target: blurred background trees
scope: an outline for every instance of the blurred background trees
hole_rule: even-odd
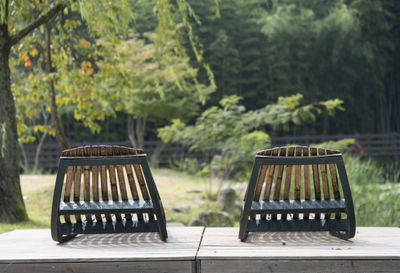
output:
[[[172,25],[161,36],[157,14],[153,12],[154,4],[148,1],[130,1],[133,21],[124,31],[129,31],[131,37],[124,36],[118,37],[109,31],[108,45],[96,34],[106,27],[97,18],[92,19],[99,26],[93,30],[82,20],[78,12],[63,13],[61,29],[53,29],[53,62],[63,79],[56,82],[57,91],[65,94],[60,111],[68,139],[73,142],[88,141],[124,141],[129,138],[134,146],[144,139],[157,139],[157,129],[179,115],[179,104],[175,102],[175,110],[157,107],[157,103],[166,103],[165,98],[171,102],[174,96],[187,97],[190,88],[195,88],[193,104],[182,101],[180,105],[197,111],[188,111],[181,109],[189,123],[193,123],[198,110],[217,104],[226,95],[237,95],[242,97],[242,104],[248,109],[257,109],[274,102],[280,96],[287,96],[299,93],[303,94],[305,103],[336,98],[343,100],[346,111],[338,112],[335,119],[329,119],[327,114],[320,115],[313,124],[291,126],[289,131],[277,129],[271,135],[301,135],[351,133],[380,133],[400,130],[399,54],[400,34],[400,5],[395,1],[354,0],[350,1],[320,1],[228,0],[224,1],[207,0],[203,1],[188,1],[191,8],[185,11],[191,27],[183,24]],[[65,45],[61,54],[57,44],[60,40],[62,44],[69,43],[74,52],[68,68],[56,61],[69,52]],[[141,70],[139,62],[152,62],[160,56],[165,56],[157,69]],[[37,59],[29,54],[30,47],[23,47],[16,56],[16,61],[25,64],[24,58]],[[177,3],[171,3],[170,10],[177,23],[182,17],[182,11]],[[118,93],[125,94],[124,106],[110,98]],[[142,47],[157,51],[159,55],[143,56]],[[202,64],[208,64],[214,76],[215,89],[210,81],[210,75]],[[85,100],[82,93],[92,94],[97,91],[97,100]],[[25,71],[24,79],[39,75],[22,66]],[[67,99],[70,95],[77,104],[68,106]],[[148,96],[147,104],[135,89]],[[124,78],[110,82],[118,74]],[[194,42],[198,47],[198,52],[192,49]],[[155,98],[166,95],[163,102]],[[162,39],[176,42],[163,44]],[[171,78],[174,73],[175,83],[167,80]],[[113,66],[118,63],[120,67],[113,71]],[[126,97],[126,91],[136,93]],[[91,76],[83,78],[83,71]],[[99,69],[98,63],[103,63],[103,69]],[[199,63],[197,54],[203,57]],[[88,88],[93,90],[80,93]],[[173,116],[165,116],[166,111]],[[178,62],[182,69],[177,70]]]
[[[221,156],[208,164],[219,164],[224,176],[229,177],[236,162],[232,152],[236,144],[243,148],[242,154],[247,154],[259,146],[268,145],[269,136],[400,132],[400,2],[396,0],[377,1],[373,0],[171,0],[134,0],[110,1],[72,0],[68,1],[48,0],[22,1],[1,0],[0,29],[0,95],[0,197],[20,195],[18,142],[22,152],[21,167],[26,170],[39,168],[37,161],[30,167],[23,149],[23,143],[37,143],[36,159],[44,143],[57,143],[63,149],[76,142],[96,142],[129,141],[135,147],[142,147],[145,140],[158,140],[158,128],[164,141],[178,141],[204,153],[211,149]],[[22,197],[4,201],[16,203],[14,215],[2,213],[11,219],[26,219]],[[152,159],[153,164],[164,144],[160,143]],[[267,115],[270,121],[261,122]]]

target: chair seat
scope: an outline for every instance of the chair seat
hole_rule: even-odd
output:
[[[279,213],[320,213],[341,212],[345,212],[346,208],[345,199],[339,200],[295,200],[263,201],[252,201],[250,213],[262,214]],[[243,200],[243,209],[245,203]]]
[[[124,201],[118,200],[120,201],[90,201],[68,202],[60,202],[59,210],[61,215],[76,214],[104,214],[106,213],[110,214],[117,213],[146,213],[153,212],[154,208],[151,200],[130,200]]]

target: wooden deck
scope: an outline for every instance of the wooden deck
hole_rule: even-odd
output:
[[[168,231],[168,242],[161,241],[158,233],[108,234],[80,235],[63,244],[58,244],[51,239],[50,230],[18,230],[0,235],[0,272],[42,273],[49,272],[76,272],[99,273],[103,272],[112,273],[139,272],[147,273],[164,272],[175,272],[180,273],[193,272],[195,267],[195,260],[204,227],[170,227]]]
[[[197,257],[198,272],[216,272],[220,273],[229,272],[247,273],[264,272],[361,272],[400,272],[400,228],[365,228],[361,227],[357,229],[355,238],[348,241],[342,240],[332,236],[327,232],[290,232],[250,233],[246,242],[241,242],[237,239],[238,233],[238,228],[206,228],[200,248]]]
[[[18,230],[0,235],[0,272],[117,272],[214,272],[218,273],[231,272],[249,273],[266,272],[400,272],[400,228],[357,228],[356,237],[348,242],[332,236],[325,232],[298,232],[250,233],[247,242],[241,242],[238,238],[238,228],[170,227],[168,242],[162,242],[157,233],[132,234],[81,235],[64,244],[58,244],[50,239],[50,230]]]

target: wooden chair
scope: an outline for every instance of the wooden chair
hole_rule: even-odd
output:
[[[352,197],[341,152],[311,147],[279,147],[258,152],[256,157],[241,213],[239,237],[241,241],[245,241],[249,232],[278,231],[329,231],[334,235],[340,238],[346,239],[354,237],[356,225]]]
[[[53,240],[63,242],[79,234],[108,233],[153,232],[159,232],[161,240],[165,241],[167,237],[166,224],[164,210],[158,192],[143,151],[125,147],[100,145],[102,146],[85,146],[63,151],[60,158],[53,199],[51,222],[51,232]],[[62,194],[64,199],[60,202]]]

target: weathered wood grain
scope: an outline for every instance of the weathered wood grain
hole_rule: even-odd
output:
[[[290,190],[291,185],[292,181],[292,172],[293,166],[291,165],[287,165],[286,170],[285,182],[284,187],[283,200],[289,200]],[[289,147],[288,150],[288,156],[294,156],[294,147]],[[282,219],[287,219],[287,214],[282,214]]]
[[[268,168],[268,173],[267,178],[265,184],[265,188],[263,198],[264,201],[266,201],[270,200],[271,192],[272,185],[274,177],[276,166],[274,165],[270,165]],[[274,148],[276,149],[272,149],[271,154],[273,156],[277,156],[278,154],[279,148]],[[266,215],[262,213],[261,218],[262,219],[266,220]]]
[[[323,189],[323,195],[325,200],[329,200],[330,198],[330,194],[328,178],[327,169],[327,165],[325,164],[320,164],[321,176],[322,183]],[[326,153],[325,149],[320,148],[318,151],[319,153],[319,155],[325,155]],[[325,219],[330,219],[330,215],[329,213],[325,213]]]
[[[315,259],[363,259],[367,260],[374,259],[400,260],[400,228],[386,228],[358,227],[355,238],[348,240],[343,240],[329,234],[329,232],[268,232],[250,233],[246,241],[242,243],[237,237],[239,228],[206,228],[198,254],[198,259],[210,260],[227,259],[249,259],[253,260],[284,259],[304,260]]]
[[[159,261],[125,262],[117,261],[115,262],[90,262],[62,263],[27,263],[5,264],[0,264],[0,272],[25,273],[50,273],[48,272],[67,273],[75,272],[84,273],[91,273],[114,272],[145,273],[163,272],[164,273],[192,273],[195,266],[195,261]]]
[[[274,201],[278,201],[280,199],[281,189],[282,180],[284,168],[284,165],[278,165],[277,168],[277,173],[275,183],[273,198]],[[284,157],[286,156],[286,151],[288,150],[284,147],[282,147],[279,152],[279,156]],[[277,218],[277,214],[271,214],[271,219],[276,220]]]
[[[94,267],[97,262],[111,263],[120,262],[147,262],[150,267],[152,263],[159,261],[176,261],[178,266],[182,261],[194,261],[200,242],[204,227],[172,227],[168,229],[168,242],[162,242],[157,232],[145,233],[103,234],[81,235],[76,236],[73,240],[60,244],[53,241],[50,236],[50,232],[48,229],[36,230],[18,230],[0,235],[0,268],[4,268],[5,265],[28,263],[32,264],[43,263],[91,263]],[[162,264],[158,264],[162,267],[152,267],[154,272],[163,272]],[[110,270],[102,270],[99,266],[99,271],[95,270],[91,272],[110,272]]]
[[[400,260],[391,261],[383,260],[376,260],[372,261],[366,260],[339,260],[309,260],[305,261],[297,260],[275,261],[277,260],[264,261],[254,260],[201,260],[200,268],[202,273],[244,273],[262,273],[266,272],[277,273],[319,273],[323,272],[346,273],[356,272],[359,273],[373,273],[380,272],[382,273],[399,272]]]
[[[304,192],[305,200],[311,200],[311,195],[310,176],[310,165],[304,165],[303,168],[304,187]],[[309,154],[309,148],[307,147],[303,147],[303,156],[308,156]],[[310,214],[306,213],[303,215],[304,219],[309,219],[309,215]]]
[[[93,200],[96,201],[100,201],[99,196],[99,183],[98,179],[99,175],[99,167],[97,166],[92,166],[92,188]],[[92,152],[93,156],[98,156],[100,155],[100,151],[98,146],[94,147],[92,147]],[[96,214],[95,216],[97,221],[99,222],[102,221],[102,218],[100,214]]]
[[[294,200],[300,200],[301,198],[301,165],[295,165],[295,183],[294,196]],[[295,155],[299,157],[302,156],[302,148],[298,147],[295,147]],[[299,214],[295,212],[294,217],[295,220],[299,219]]]
[[[321,182],[320,184],[319,169],[319,165],[317,164],[313,164],[312,167],[313,176],[314,188],[315,200],[321,200],[321,192],[320,188]],[[317,150],[316,148],[312,147],[310,149],[310,155],[318,155]],[[315,214],[315,219],[320,219],[320,214],[318,213],[319,214]]]
[[[102,195],[102,199],[103,201],[107,201],[109,200],[108,193],[108,188],[107,169],[108,169],[107,166],[103,165],[100,168],[101,188]],[[106,156],[107,154],[106,146],[102,145],[101,147],[100,145],[100,155],[102,156]],[[112,216],[109,214],[105,214],[105,217],[108,222],[111,222],[112,220]]]

